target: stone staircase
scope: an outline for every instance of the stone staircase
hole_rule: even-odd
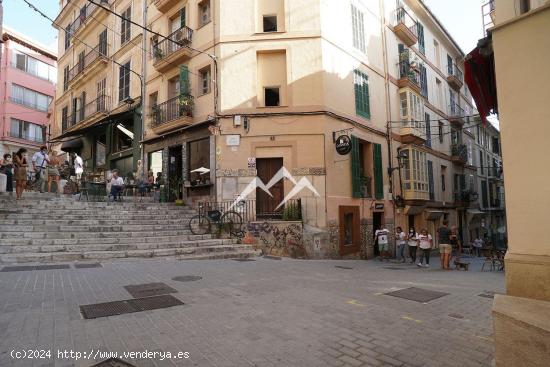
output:
[[[188,207],[180,207],[170,203],[135,202],[131,199],[117,203],[79,201],[71,196],[57,197],[49,194],[25,193],[23,200],[15,201],[12,196],[0,195],[0,263],[83,261],[95,261],[119,258],[143,258],[167,256],[183,259],[239,258],[254,256],[258,253],[248,245],[238,244],[232,239],[216,239],[211,235],[193,236],[188,227],[188,221],[197,212]]]

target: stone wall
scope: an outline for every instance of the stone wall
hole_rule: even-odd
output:
[[[298,221],[258,221],[256,222],[250,222],[246,224],[244,237],[242,241],[246,244],[251,244],[256,249],[261,249],[265,255],[282,256],[296,258],[311,258],[313,254],[309,254],[304,245],[303,236],[303,229],[302,222]]]

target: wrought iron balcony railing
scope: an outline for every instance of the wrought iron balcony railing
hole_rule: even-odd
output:
[[[168,100],[151,108],[151,127],[157,127],[174,120],[185,117],[192,117],[193,103],[193,96],[189,95],[179,95]]]
[[[418,38],[418,24],[415,18],[411,16],[405,8],[401,6],[395,10],[395,15],[394,26],[401,24],[405,25],[414,36]]]
[[[464,144],[452,144],[451,147],[451,153],[452,157],[458,159],[464,163],[468,161],[468,157],[467,146]]]
[[[74,80],[78,76],[83,73],[85,69],[91,65],[92,63],[101,58],[107,58],[107,48],[108,50],[107,44],[101,43],[89,52],[82,58],[79,60],[75,66],[69,70],[69,76],[68,81],[70,82]]]
[[[168,36],[167,39],[162,40],[156,44],[154,44],[152,49],[153,53],[154,61],[156,62],[166,58],[172,54],[184,48],[191,44],[192,40],[193,31],[190,27],[183,26]]]
[[[407,60],[400,61],[398,66],[399,68],[399,78],[401,79],[406,78],[416,86],[420,89],[420,72],[416,67],[415,63],[411,63]]]
[[[457,103],[453,103],[449,105],[448,113],[449,111],[449,116],[454,117],[458,117],[462,118],[462,117],[466,116],[465,110],[459,105]]]
[[[459,81],[463,83],[463,72],[459,69],[457,65],[453,63],[454,64],[450,64],[447,66],[448,72],[448,76],[452,76],[456,77]]]
[[[110,100],[109,96],[104,95],[100,95],[94,100],[88,103],[83,107],[73,112],[73,114],[68,117],[68,127],[73,126],[83,121],[97,113],[107,113],[110,109]]]
[[[73,35],[82,27],[91,16],[93,13],[99,6],[95,4],[90,2],[81,8],[79,13],[77,17],[69,27],[68,31]],[[110,0],[101,0],[101,5],[109,7]]]

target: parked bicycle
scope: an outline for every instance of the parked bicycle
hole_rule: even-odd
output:
[[[192,217],[189,222],[189,228],[192,233],[196,235],[204,235],[212,232],[212,224],[218,225],[221,231],[225,231],[231,235],[238,237],[243,234],[243,219],[240,213],[234,210],[225,211],[217,210],[208,210],[201,202],[199,205],[199,214]],[[244,200],[236,204],[239,209],[245,205]]]

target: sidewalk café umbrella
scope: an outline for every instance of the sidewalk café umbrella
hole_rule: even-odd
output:
[[[210,172],[210,169],[203,167],[201,167],[191,171],[191,173],[201,173],[199,174],[203,175]]]

